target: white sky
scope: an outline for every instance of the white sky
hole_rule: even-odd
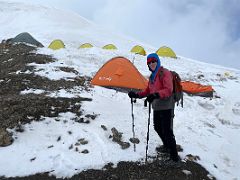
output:
[[[53,6],[59,8],[72,10],[98,24],[116,32],[127,35],[152,45],[158,48],[164,45],[171,47],[178,55],[184,56],[203,61],[235,68],[240,69],[240,22],[239,18],[240,12],[239,0],[188,0],[184,0],[180,1],[174,0],[165,1],[161,0],[101,0],[50,0],[36,0],[34,2]],[[30,0],[14,0],[17,1],[24,1],[31,2]]]

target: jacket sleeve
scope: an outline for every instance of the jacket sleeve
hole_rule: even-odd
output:
[[[163,88],[158,91],[159,94],[161,99],[167,98],[171,96],[172,95],[173,87],[172,75],[170,71],[166,70],[165,71],[163,77],[160,77],[160,81],[162,81]]]
[[[149,87],[149,82],[148,85],[146,89],[144,91],[138,92],[139,97],[142,98],[147,97],[145,96],[149,95],[150,92]]]

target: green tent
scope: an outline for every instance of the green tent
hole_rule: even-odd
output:
[[[29,33],[25,32],[18,34],[16,37],[12,38],[10,43],[24,43],[32,45],[38,47],[44,47],[41,43],[32,37]]]

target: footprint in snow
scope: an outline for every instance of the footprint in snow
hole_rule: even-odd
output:
[[[202,107],[207,110],[211,110],[215,109],[215,106],[211,104],[207,103],[209,102],[204,102],[198,101],[198,104]]]
[[[232,110],[234,114],[240,116],[240,102],[236,102],[238,103],[235,103],[233,109]]]

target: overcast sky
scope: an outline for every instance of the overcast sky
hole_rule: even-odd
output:
[[[128,35],[154,46],[158,48],[165,45],[170,47],[179,55],[207,62],[240,69],[240,0],[166,0],[87,0],[35,0],[34,2],[42,3],[63,9],[69,9],[92,21],[113,31]],[[31,1],[29,0],[18,0],[21,1]]]

